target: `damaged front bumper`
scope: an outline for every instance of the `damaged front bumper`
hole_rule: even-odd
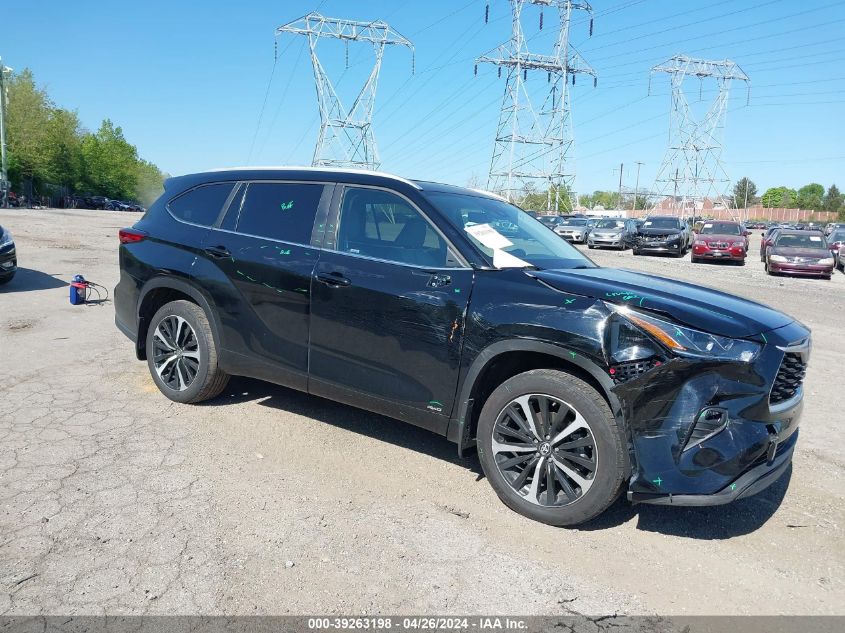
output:
[[[617,385],[613,390],[623,405],[634,464],[627,497],[633,502],[678,505],[717,505],[756,494],[778,479],[789,466],[798,436],[798,427],[803,404],[803,374],[809,354],[809,331],[797,322],[762,334],[762,350],[752,363],[729,362],[677,357],[658,364],[636,377]]]

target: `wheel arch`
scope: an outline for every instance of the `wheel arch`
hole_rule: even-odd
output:
[[[605,398],[614,416],[624,424],[622,405],[613,390],[613,382],[603,369],[587,357],[554,344],[535,340],[517,339],[497,342],[487,347],[478,355],[470,366],[461,385],[458,400],[447,430],[447,438],[458,444],[459,455],[463,456],[463,451],[473,445],[480,411],[491,392],[502,382],[513,375],[534,369],[559,369],[580,378],[595,388]]]
[[[145,283],[139,294],[137,309],[137,322],[136,355],[140,361],[146,359],[146,339],[150,321],[160,307],[172,301],[187,300],[197,304],[207,315],[215,342],[219,349],[221,340],[220,336],[221,328],[216,310],[212,309],[211,301],[199,288],[187,280],[170,276],[163,275],[152,278]]]

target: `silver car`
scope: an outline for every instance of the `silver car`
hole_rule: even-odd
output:
[[[587,238],[588,248],[592,249],[596,247],[609,247],[624,250],[632,244],[637,231],[636,224],[633,220],[629,220],[622,218],[605,218],[597,221],[594,227],[590,232]]]
[[[584,243],[590,231],[590,221],[586,218],[569,218],[554,227],[554,232],[566,240],[572,242]]]

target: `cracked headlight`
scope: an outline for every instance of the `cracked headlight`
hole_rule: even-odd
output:
[[[617,306],[612,306],[615,311],[677,355],[744,362],[753,362],[762,347],[756,342],[719,336],[675,324],[629,309],[621,309]]]

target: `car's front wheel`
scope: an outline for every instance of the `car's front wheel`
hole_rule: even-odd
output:
[[[0,276],[0,285],[3,285],[11,281],[14,277],[15,276],[15,272],[13,272],[6,275]]]
[[[182,403],[195,403],[214,398],[224,389],[230,377],[218,367],[218,354],[208,318],[202,308],[188,301],[181,300],[168,303],[158,310],[151,321],[146,337],[146,351],[149,369],[153,379],[160,390],[171,400]]]
[[[524,372],[505,381],[490,395],[481,412],[478,425],[477,444],[482,467],[491,485],[504,503],[514,510],[532,519],[552,525],[564,526],[580,524],[599,515],[617,498],[626,470],[623,436],[605,399],[588,384],[570,374],[556,370],[541,369]]]

